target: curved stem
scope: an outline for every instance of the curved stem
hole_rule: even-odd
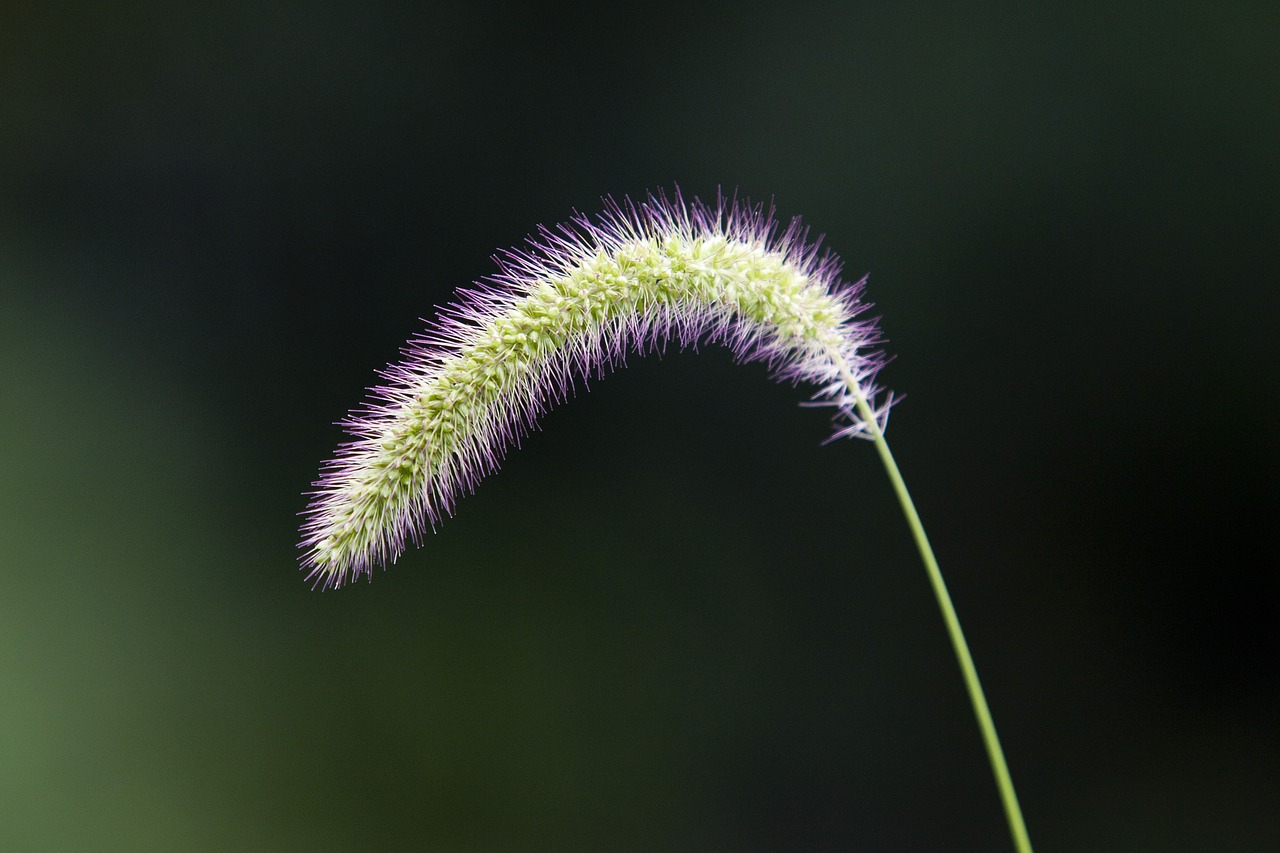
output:
[[[980,728],[989,760],[999,791],[1015,848],[1020,853],[1033,853],[1018,800],[989,707],[955,609],[918,513],[874,413],[847,365],[838,360],[846,385],[855,397],[858,411],[865,421],[905,515],[927,572],[963,675],[972,706]]]

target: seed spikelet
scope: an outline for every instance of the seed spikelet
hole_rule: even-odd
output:
[[[371,389],[369,400],[342,423],[351,437],[323,469],[302,523],[302,564],[314,584],[334,588],[391,561],[454,510],[455,501],[496,468],[508,448],[531,429],[542,412],[568,396],[577,381],[609,372],[631,351],[647,352],[673,339],[683,347],[703,341],[723,342],[742,360],[766,360],[780,379],[816,385],[813,403],[835,408],[834,438],[871,435],[884,428],[893,396],[878,389],[874,379],[884,362],[875,321],[859,319],[868,306],[860,300],[865,281],[843,283],[837,256],[821,251],[797,218],[782,228],[770,209],[721,197],[711,206],[676,193],[649,195],[644,202],[606,200],[605,211],[594,217],[579,215],[553,228],[542,227],[523,246],[497,255],[498,272],[468,289],[403,350],[403,360],[382,371],[383,385]],[[854,409],[859,397],[871,403],[876,423],[867,423]]]

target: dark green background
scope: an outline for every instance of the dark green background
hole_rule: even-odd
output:
[[[831,3],[596,5],[356,3],[80,4],[5,0],[0,16],[0,845],[12,851],[1009,850],[995,789],[929,587],[871,447],[858,441],[823,447],[825,415],[720,348],[639,359],[556,411],[434,537],[372,583],[312,593],[294,563],[300,497],[342,434],[333,424],[453,289],[491,271],[490,253],[601,198],[678,185],[705,198],[723,185],[803,216],[869,285],[895,358],[882,377],[906,398],[889,434],[931,532],[983,674],[1038,851],[1257,850],[1280,847],[1280,553],[1280,357],[1280,7],[1273,3]]]

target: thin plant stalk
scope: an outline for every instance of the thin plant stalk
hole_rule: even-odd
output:
[[[1033,853],[1018,799],[988,703],[955,609],[921,519],[879,424],[848,367],[842,364],[841,371],[850,391],[856,398],[856,406],[866,420],[868,431],[878,453],[904,513],[927,573],[958,661],[1000,795],[1013,841],[1018,853]]]

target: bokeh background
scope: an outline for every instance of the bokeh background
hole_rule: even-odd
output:
[[[452,290],[492,271],[491,253],[610,196],[678,186],[689,196],[735,190],[805,219],[869,286],[895,359],[882,378],[905,395],[889,434],[933,537],[987,688],[1038,851],[1280,850],[1280,439],[1280,49],[1280,7],[1273,3],[648,3],[133,3],[5,1],[0,22],[0,849],[16,851],[1009,850],[1002,815],[942,623],[874,452],[860,441],[822,447],[827,416],[719,347],[638,359],[555,411],[437,534],[366,585],[313,593],[296,569],[296,515],[320,463],[343,437],[335,423]]]

